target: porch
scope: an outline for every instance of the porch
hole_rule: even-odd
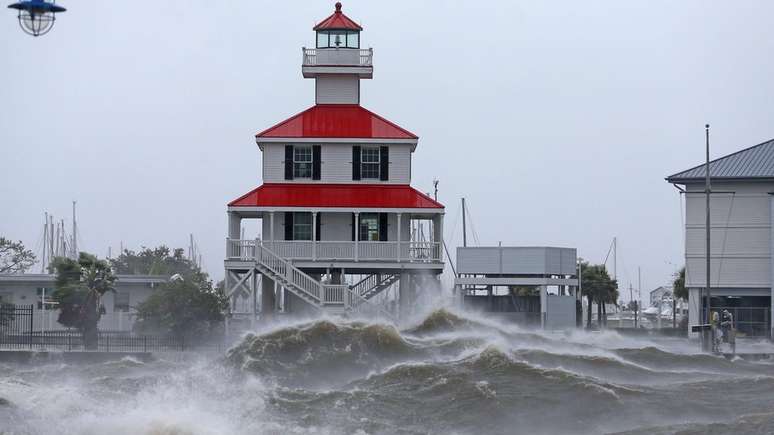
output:
[[[346,261],[357,262],[361,261],[376,262],[421,263],[441,263],[443,260],[441,243],[429,241],[343,241],[287,240],[234,239],[228,238],[227,243],[227,260],[250,260],[256,257],[256,245],[264,246],[283,258],[298,261]]]

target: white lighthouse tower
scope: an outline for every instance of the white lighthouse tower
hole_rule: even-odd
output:
[[[262,155],[262,185],[229,203],[227,209],[229,221],[226,260],[226,291],[232,302],[232,311],[268,317],[275,313],[325,312],[378,314],[394,318],[411,310],[418,300],[417,295],[436,280],[444,267],[442,251],[443,205],[411,187],[411,159],[419,138],[409,131],[362,107],[360,97],[361,80],[373,78],[373,50],[361,48],[361,26],[343,14],[341,3],[336,3],[335,12],[315,26],[315,48],[302,48],[302,76],[316,81],[313,106],[257,134],[256,141]],[[256,238],[242,239],[242,221],[246,219],[260,219],[261,234]]]

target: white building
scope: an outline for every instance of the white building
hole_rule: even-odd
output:
[[[373,77],[373,50],[361,48],[360,26],[344,14],[338,2],[334,13],[314,27],[316,48],[302,48],[302,77],[315,80],[315,105],[257,134],[256,141],[261,152],[263,184],[228,204],[229,225],[225,265],[227,294],[232,298],[232,312],[237,311],[237,301],[246,299],[253,318],[259,304],[263,314],[324,311],[335,312],[370,310],[384,314],[389,310],[373,303],[383,290],[398,287],[396,298],[404,311],[415,301],[417,282],[436,277],[443,269],[442,245],[443,205],[411,187],[411,159],[419,141],[417,136],[359,105],[361,80]],[[260,238],[240,239],[244,219],[260,219]]]
[[[457,271],[459,275],[455,280],[455,288],[461,296],[461,303],[465,308],[485,312],[490,316],[494,316],[520,323],[555,330],[576,328],[576,312],[580,306],[577,302],[577,256],[575,248],[539,247],[457,247]],[[529,294],[520,294],[521,290]]]
[[[772,284],[774,280],[772,222],[774,218],[774,139],[710,162],[711,190],[710,213],[710,269],[711,309],[728,309],[734,313],[740,335],[771,336],[772,314]],[[685,195],[685,230],[686,286],[689,291],[689,325],[701,324],[700,313],[707,308],[701,293],[706,286],[705,191],[705,168],[703,164],[667,177],[667,181],[677,186]]]
[[[5,304],[28,305],[33,305],[33,331],[52,330],[63,330],[67,328],[57,322],[59,312],[51,297],[55,287],[56,274],[28,274],[0,275],[0,301]],[[118,275],[114,285],[115,291],[106,293],[101,299],[100,303],[105,309],[105,313],[101,317],[98,329],[102,331],[131,331],[135,320],[135,307],[150,296],[156,286],[167,281],[169,277],[161,276],[127,275]]]

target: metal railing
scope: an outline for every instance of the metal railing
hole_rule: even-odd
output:
[[[316,246],[317,252],[316,258],[324,260],[342,260],[351,259],[355,257],[354,243],[348,242],[324,241],[319,241]]]
[[[21,350],[89,351],[139,353],[162,352],[201,351],[205,350],[222,351],[228,348],[222,339],[210,340],[194,340],[189,338],[158,335],[138,335],[127,333],[98,332],[97,348],[87,350],[83,341],[82,334],[77,331],[69,330],[67,331],[53,331],[6,335],[0,335],[0,349]]]
[[[322,284],[300,270],[291,264],[285,259],[279,256],[261,244],[256,244],[256,253],[255,260],[279,276],[285,277],[288,281],[317,302],[321,302],[321,290]]]
[[[443,261],[441,244],[434,242],[420,242],[412,241],[406,242],[382,241],[287,241],[283,240],[271,241],[227,239],[227,255],[229,259],[251,260],[256,254],[255,244],[260,244],[271,249],[279,257],[295,260],[325,260],[407,262],[436,263]]]
[[[327,304],[346,304],[346,300],[345,295],[348,289],[348,285],[335,285],[325,284],[324,287],[324,302]]]
[[[349,66],[372,67],[373,49],[333,48],[318,49],[314,48],[302,48],[302,66]]]

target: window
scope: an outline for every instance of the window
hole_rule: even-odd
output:
[[[345,45],[349,48],[359,48],[359,33],[355,32],[349,32],[347,35],[347,45]]]
[[[364,213],[360,215],[360,225],[359,240],[364,241],[379,241],[379,216],[375,213]]]
[[[51,309],[52,299],[52,294],[55,290],[52,288],[36,288],[37,302],[37,309],[43,309],[43,305],[46,304],[46,309]]]
[[[118,311],[126,312],[130,311],[130,296],[129,292],[114,292],[114,312],[120,312]]]
[[[330,31],[319,31],[317,34],[317,48],[359,48],[359,32],[355,31],[337,30]]]
[[[329,38],[328,37],[328,33],[326,32],[318,32],[317,35],[317,48],[324,48],[329,46],[328,43]]]
[[[312,240],[312,214],[308,212],[298,212],[293,214],[293,240]]]
[[[380,179],[380,149],[377,147],[363,147],[361,153],[361,179]]]
[[[312,148],[311,146],[295,146],[293,150],[293,178],[312,178],[312,169],[313,165]]]

